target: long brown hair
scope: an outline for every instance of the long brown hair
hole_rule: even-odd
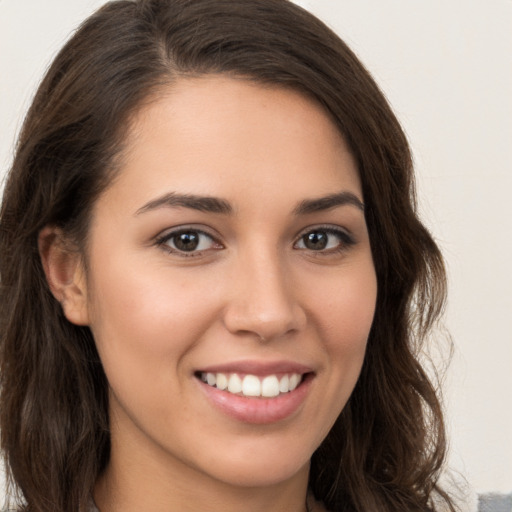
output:
[[[439,487],[438,480],[445,456],[446,440],[438,394],[418,360],[421,345],[444,307],[445,277],[440,251],[416,215],[411,156],[406,138],[382,93],[356,56],[330,29],[306,11],[285,0],[121,0],[108,3],[86,21],[57,56],[39,88],[23,126],[4,193],[0,221],[1,441],[13,490],[18,490],[28,512],[84,511],[96,479],[109,461],[108,384],[89,328],[69,324],[49,290],[37,249],[38,232],[46,225],[57,225],[84,250],[91,206],[117,172],[116,164],[131,117],[158,89],[185,76],[221,73],[298,90],[319,102],[336,123],[358,163],[378,284],[377,306],[361,376],[350,399],[326,439],[311,458],[310,489],[332,512],[377,511],[434,511],[439,503],[454,511],[450,498]]]

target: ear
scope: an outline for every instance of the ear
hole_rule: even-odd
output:
[[[71,247],[62,230],[54,226],[47,226],[41,230],[38,239],[38,248],[43,267],[49,287],[56,300],[60,302],[65,316],[72,323],[78,325],[88,325],[89,322],[86,279],[81,255],[78,251]]]

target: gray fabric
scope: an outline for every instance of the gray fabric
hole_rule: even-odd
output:
[[[484,494],[479,496],[478,503],[478,512],[512,512],[512,494],[506,495],[496,494],[493,493],[489,494]]]

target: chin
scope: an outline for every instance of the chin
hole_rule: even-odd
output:
[[[261,453],[251,455],[245,454],[241,456],[215,464],[215,470],[211,473],[216,473],[216,479],[234,486],[248,488],[267,487],[280,484],[298,478],[307,478],[309,471],[310,458],[307,456],[301,457],[290,457],[290,452],[281,450],[274,451],[269,457],[262,457]]]

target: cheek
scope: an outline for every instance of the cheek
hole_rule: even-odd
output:
[[[321,372],[318,376],[325,384],[323,391],[323,399],[319,401],[314,416],[322,419],[316,439],[318,446],[328,434],[332,426],[347,403],[358,380],[365,356],[367,341],[374,315],[377,287],[372,265],[367,265],[365,271],[360,273],[353,279],[347,276],[355,274],[346,273],[343,279],[332,279],[328,287],[328,293],[318,297],[315,303],[315,322],[322,341],[325,357]]]
[[[203,336],[214,314],[214,292],[206,286],[202,286],[197,282],[169,275],[168,269],[145,266],[140,264],[138,270],[131,269],[129,265],[118,264],[114,267],[104,266],[96,271],[91,300],[93,310],[91,327],[108,376],[109,364],[113,369],[124,368],[134,376],[148,372],[152,372],[160,367],[166,369],[157,375],[168,374],[173,366],[194,345],[194,341]]]
[[[341,397],[342,402],[346,401],[358,378],[364,359],[367,341],[374,317],[377,291],[376,277],[373,268],[373,264],[368,263],[360,268],[358,272],[348,273],[351,277],[338,281],[342,284],[332,284],[327,297],[317,310],[321,312],[322,320],[318,322],[322,327],[322,335],[329,358],[329,368],[337,385],[348,391]]]
[[[93,300],[94,310],[92,330],[101,360],[115,400],[120,407],[113,407],[117,413],[124,411],[137,423],[138,411],[144,411],[154,419],[155,425],[168,425],[172,418],[172,410],[178,408],[184,413],[184,404],[178,400],[186,392],[187,374],[188,368],[183,362],[201,339],[206,336],[206,332],[211,324],[215,301],[214,293],[196,283],[181,279],[170,279],[163,268],[139,267],[138,271],[128,272],[126,267],[109,268],[104,266],[102,272],[96,272]]]
[[[365,345],[374,317],[377,293],[377,283],[373,265],[370,260],[353,268],[348,268],[339,279],[332,279],[326,285],[328,289],[323,295],[323,300],[319,296],[317,309],[322,317],[321,323],[326,331],[326,339],[336,347],[356,350]]]

